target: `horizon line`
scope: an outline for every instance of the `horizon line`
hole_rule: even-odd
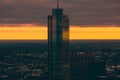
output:
[[[120,41],[120,39],[71,39],[68,41]],[[48,38],[47,40],[45,39],[0,39],[0,41],[48,41]]]

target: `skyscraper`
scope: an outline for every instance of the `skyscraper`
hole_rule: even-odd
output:
[[[48,52],[49,56],[48,54],[49,60],[49,79],[52,80],[65,80],[66,74],[65,67],[67,62],[65,61],[67,61],[67,57],[69,53],[69,21],[68,16],[63,14],[63,9],[59,8],[59,1],[57,0],[57,8],[53,9],[52,11],[52,15],[49,15],[48,18]]]

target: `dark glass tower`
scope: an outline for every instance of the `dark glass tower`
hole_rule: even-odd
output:
[[[49,62],[49,79],[52,80],[65,80],[66,76],[66,69],[67,61],[67,57],[69,53],[69,21],[68,16],[64,15],[63,13],[63,9],[60,9],[59,6],[59,2],[57,2],[57,8],[52,10],[52,15],[49,15],[48,18],[48,46]]]
[[[96,74],[95,73],[96,69],[94,59],[94,55],[87,53],[88,54],[83,53],[85,54],[77,53],[72,53],[70,57],[70,80],[99,80],[97,79],[96,78]]]

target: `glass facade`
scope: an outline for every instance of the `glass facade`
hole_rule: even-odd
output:
[[[69,53],[69,21],[68,16],[64,15],[63,14],[63,10],[59,8],[55,9],[52,10],[52,15],[48,16],[48,45],[49,61],[49,79],[52,80],[65,80],[66,76],[65,66],[67,63],[67,58],[68,60],[67,56]]]

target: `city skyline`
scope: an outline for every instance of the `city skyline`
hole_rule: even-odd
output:
[[[119,1],[114,2],[113,0],[68,0],[28,0],[0,0],[0,11],[1,9],[0,18],[0,56],[0,80],[120,80],[120,24],[119,22],[120,18],[119,5]]]

